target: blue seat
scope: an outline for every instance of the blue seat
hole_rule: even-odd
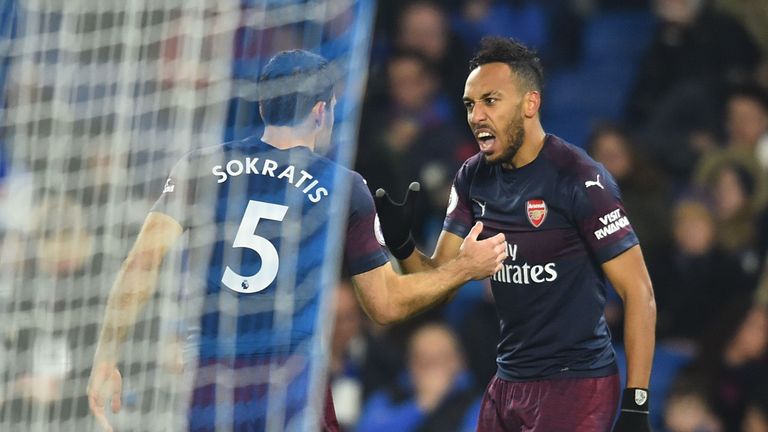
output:
[[[592,117],[583,112],[574,110],[567,113],[562,113],[551,117],[547,115],[543,116],[542,122],[546,131],[554,134],[575,145],[583,148],[593,123]]]
[[[640,57],[648,45],[655,23],[652,13],[646,11],[638,12],[619,11],[617,12],[606,12],[596,16],[588,21],[584,37],[584,61],[589,62],[635,60]]]

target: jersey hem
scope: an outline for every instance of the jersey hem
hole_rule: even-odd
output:
[[[609,376],[619,372],[618,367],[614,360],[610,364],[601,368],[589,370],[570,370],[553,374],[540,376],[528,377],[524,377],[514,376],[504,371],[500,368],[497,368],[496,376],[500,379],[511,382],[527,382],[558,379],[581,378],[597,378]]]

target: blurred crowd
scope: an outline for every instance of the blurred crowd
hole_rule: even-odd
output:
[[[466,122],[461,101],[468,59],[484,34],[510,36],[536,49],[546,68],[542,118],[545,130],[582,147],[614,176],[620,186],[630,219],[639,237],[654,285],[658,306],[657,350],[652,381],[652,422],[658,430],[674,432],[768,431],[768,186],[768,8],[764,1],[700,0],[601,1],[597,0],[530,0],[414,1],[400,0],[380,3],[373,46],[370,75],[360,131],[356,166],[373,190],[382,187],[401,200],[410,181],[420,181],[426,194],[418,209],[416,233],[422,250],[431,251],[442,226],[450,185],[460,164],[478,150]],[[454,302],[410,322],[382,329],[373,324],[359,311],[347,282],[338,291],[332,374],[339,418],[348,430],[471,431],[483,388],[494,371],[498,324],[489,288],[479,283],[464,287]],[[621,301],[614,293],[606,311],[622,369],[623,363]]]

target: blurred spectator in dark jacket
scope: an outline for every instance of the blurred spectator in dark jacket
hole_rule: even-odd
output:
[[[763,382],[759,379],[768,369],[768,314],[764,308],[755,304],[748,297],[739,299],[724,307],[721,314],[715,316],[703,342],[699,358],[691,368],[691,372],[707,382],[713,409],[718,413],[728,431],[738,431],[742,423],[750,396]]]
[[[753,390],[749,396],[747,407],[741,427],[741,432],[768,432],[768,373],[763,373],[758,377],[756,377],[757,383],[753,386]]]
[[[380,431],[395,431],[446,432],[473,429],[476,423],[479,406],[479,393],[475,390],[468,372],[465,370],[463,356],[457,338],[449,328],[441,324],[428,324],[421,328],[413,335],[409,344],[408,365],[409,383],[395,383],[390,389],[375,393],[366,403],[357,430],[361,432]]]
[[[701,337],[724,303],[738,295],[747,293],[753,288],[752,280],[744,275],[737,261],[722,251],[716,244],[715,222],[707,205],[702,201],[692,198],[686,198],[674,205],[671,221],[674,242],[672,250],[658,259],[654,282],[658,307],[658,330],[659,338],[692,344]]]
[[[752,76],[760,60],[760,52],[750,36],[736,20],[710,9],[702,0],[655,0],[655,9],[659,22],[651,45],[639,67],[628,107],[628,121],[644,134],[642,144],[649,149],[649,153],[680,185],[685,183],[700,154],[715,143],[721,131],[720,127],[728,83],[747,79]]]
[[[440,91],[438,71],[426,56],[416,51],[401,51],[392,56],[387,65],[388,81],[388,96],[385,102],[371,102],[364,110],[360,135],[360,149],[355,167],[367,180],[369,187],[373,190],[383,186],[395,200],[402,200],[410,181],[420,181],[427,199],[418,200],[417,219],[414,233],[422,242],[435,231],[439,231],[439,227],[435,227],[434,215],[443,212],[449,192],[453,174],[463,161],[474,152],[474,147],[450,117],[446,96]]]
[[[464,318],[459,328],[459,332],[466,357],[467,365],[474,378],[475,383],[485,383],[490,381],[497,371],[496,357],[497,353],[497,346],[500,334],[500,324],[490,284],[486,279],[484,289],[484,294],[477,303],[475,303]]]
[[[741,22],[744,26],[752,35],[754,40],[759,44],[764,54],[768,55],[768,22],[768,9],[764,0],[715,0],[714,4],[716,8],[732,16]]]
[[[644,122],[664,99],[673,92],[675,87],[687,81],[703,80],[709,83],[724,82],[730,79],[746,78],[758,64],[760,56],[759,50],[749,34],[737,21],[708,7],[703,0],[655,0],[655,9],[659,22],[653,41],[639,69],[634,91],[630,104],[630,120]]]
[[[393,38],[395,50],[413,50],[421,53],[429,59],[440,72],[441,84],[441,90],[449,97],[456,115],[463,119],[463,111],[461,101],[465,81],[468,71],[468,65],[469,55],[456,35],[451,29],[448,14],[440,2],[435,2],[427,0],[418,0],[412,2],[404,8],[398,20],[397,31]]]

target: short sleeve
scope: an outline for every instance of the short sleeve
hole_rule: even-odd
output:
[[[171,172],[164,185],[160,196],[152,207],[150,211],[162,213],[171,217],[182,225],[185,229],[189,227],[189,222],[194,191],[194,173],[190,160],[191,156],[188,154],[175,164]]]
[[[470,177],[469,173],[470,169],[469,164],[465,162],[456,174],[450,192],[446,214],[443,225],[443,230],[457,235],[463,238],[469,233],[473,224],[474,217],[472,211],[469,191],[470,187]]]
[[[572,185],[573,201],[573,211],[576,225],[591,250],[601,263],[608,261],[638,243],[638,239],[632,227],[622,201],[618,186],[613,178],[602,165],[594,165],[582,171],[582,175],[574,176]]]
[[[344,263],[346,270],[350,276],[363,273],[388,263],[388,257],[376,237],[374,227],[376,215],[373,199],[361,176],[353,172],[350,202],[350,207],[344,253]]]

